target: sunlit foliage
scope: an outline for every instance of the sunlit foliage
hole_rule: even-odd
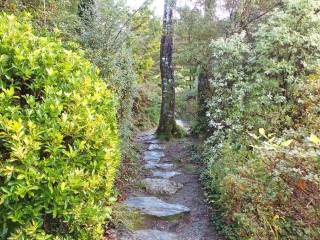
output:
[[[0,239],[100,239],[103,232],[102,225],[111,212],[108,206],[111,202],[114,189],[113,184],[119,160],[118,134],[116,120],[116,102],[113,94],[99,77],[97,69],[83,57],[84,53],[63,47],[60,39],[56,37],[40,37],[35,33],[28,17],[17,16],[2,14],[0,18],[0,103],[0,218]]]

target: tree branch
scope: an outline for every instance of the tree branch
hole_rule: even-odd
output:
[[[116,35],[117,36],[113,39],[111,47],[113,47],[116,41],[122,32],[132,19],[141,9],[143,9],[144,6],[149,3],[150,0],[145,0],[141,6],[133,12],[123,25],[119,31]]]

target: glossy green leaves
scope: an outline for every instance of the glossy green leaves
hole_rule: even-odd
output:
[[[99,77],[97,69],[84,59],[82,52],[69,50],[63,47],[58,38],[37,36],[34,32],[28,18],[1,14],[0,21],[0,154],[0,239],[100,239],[103,230],[102,225],[110,214],[109,201],[113,193],[113,183],[119,160],[118,136],[114,96]]]

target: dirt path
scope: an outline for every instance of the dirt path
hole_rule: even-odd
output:
[[[143,224],[132,233],[122,233],[119,239],[124,240],[219,240],[221,239],[210,224],[209,210],[205,202],[203,192],[199,180],[199,166],[192,162],[191,149],[193,144],[191,139],[183,139],[173,140],[169,142],[159,141],[150,131],[137,136],[137,140],[142,146],[142,151],[141,163],[144,169],[141,174],[141,179],[137,180],[139,183],[137,188],[131,190],[128,198],[124,203],[131,208],[138,210],[143,218]]]

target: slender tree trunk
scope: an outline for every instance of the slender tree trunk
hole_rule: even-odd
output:
[[[175,6],[176,0],[165,0],[164,7],[163,27],[163,31],[161,40],[160,57],[160,64],[162,87],[162,97],[161,112],[159,124],[157,131],[157,135],[162,135],[168,138],[170,138],[174,135],[176,130],[175,113],[175,87],[174,74],[172,62],[173,42],[173,10]]]
[[[201,130],[205,130],[208,126],[208,120],[206,114],[208,110],[207,103],[208,99],[212,98],[211,97],[211,89],[209,79],[209,75],[207,71],[202,67],[204,66],[200,66],[200,68],[198,78],[198,94],[197,92],[198,98],[198,126]]]
[[[206,114],[208,110],[207,104],[208,100],[212,97],[211,92],[209,72],[207,68],[208,68],[209,62],[209,56],[205,57],[204,56],[205,61],[202,61],[201,65],[199,67],[198,84],[198,112],[197,117],[198,123],[198,127],[202,131],[206,130],[208,127],[208,119],[206,115]],[[216,0],[205,0],[204,3],[204,19],[206,23],[210,23],[214,18],[214,13]]]

